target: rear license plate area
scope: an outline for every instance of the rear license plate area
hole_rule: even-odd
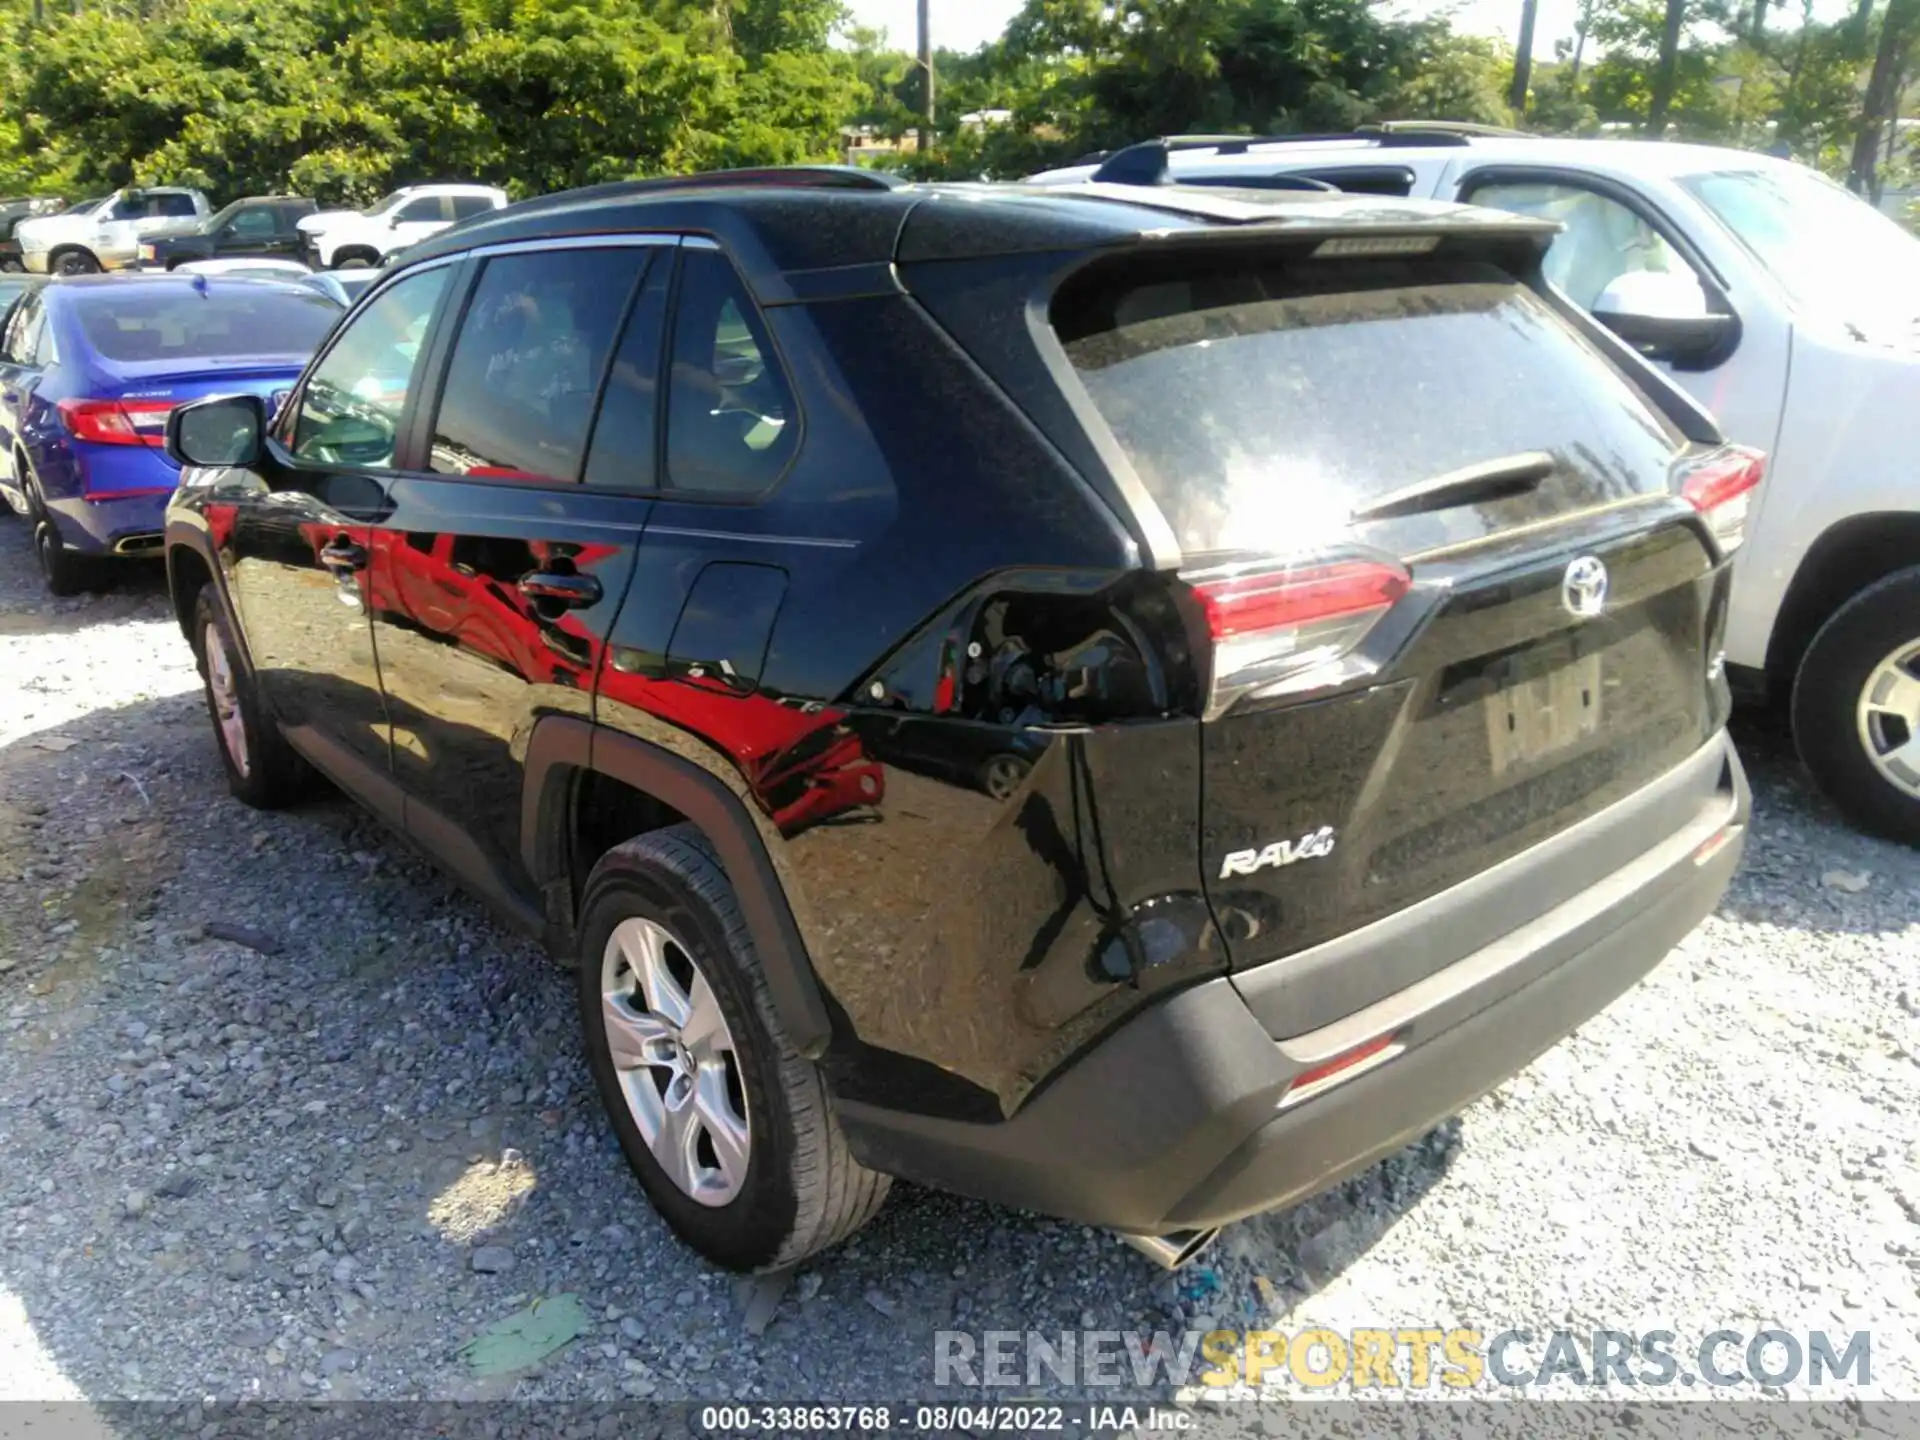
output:
[[[1573,747],[1598,731],[1602,718],[1603,667],[1600,653],[1580,653],[1570,646],[1559,646],[1510,658],[1507,683],[1485,702],[1491,766],[1496,776],[1535,765]]]

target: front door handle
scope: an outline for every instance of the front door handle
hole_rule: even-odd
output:
[[[359,571],[366,567],[369,557],[366,548],[343,538],[334,541],[319,552],[319,561],[326,568],[337,573]]]
[[[602,597],[602,588],[597,580],[590,575],[566,574],[549,571],[535,571],[521,578],[517,585],[519,592],[528,599],[555,602],[571,608],[584,608],[598,603]]]

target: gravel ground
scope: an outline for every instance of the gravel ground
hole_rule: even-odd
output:
[[[1171,1278],[1097,1232],[903,1187],[859,1240],[804,1269],[757,1335],[735,1282],[682,1250],[646,1207],[598,1116],[560,971],[344,800],[262,817],[226,797],[188,651],[170,620],[159,577],[133,572],[115,595],[56,603],[40,591],[23,525],[0,521],[0,1175],[0,1399],[423,1397],[893,1399],[932,1396],[934,1331],[1352,1326],[1675,1330],[1686,1344],[1714,1329],[1873,1332],[1868,1397],[1920,1398],[1920,1068],[1920,855],[1851,834],[1808,789],[1777,734],[1742,732],[1759,800],[1754,844],[1728,902],[1651,979],[1456,1123],[1314,1204],[1232,1229],[1202,1268]],[[592,1326],[532,1372],[477,1379],[457,1347],[533,1298],[576,1294]]]

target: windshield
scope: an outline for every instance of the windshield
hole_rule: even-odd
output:
[[[376,217],[384,214],[398,206],[410,193],[404,189],[390,194],[373,206],[361,212],[368,217]]]
[[[1850,319],[1870,315],[1884,303],[1888,285],[1910,290],[1920,283],[1920,241],[1861,199],[1812,171],[1785,168],[1698,174],[1678,179],[1770,272],[1795,301],[1805,307],[1848,310]],[[1902,328],[1913,318],[1908,314],[1897,318]]]

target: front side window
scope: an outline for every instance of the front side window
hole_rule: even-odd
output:
[[[405,278],[389,287],[355,315],[307,381],[294,422],[290,446],[295,456],[312,462],[370,468],[392,468],[401,418],[416,375],[422,343],[448,278],[448,267],[441,266]]]
[[[1562,222],[1566,229],[1553,243],[1541,268],[1546,277],[1583,308],[1591,309],[1609,284],[1625,275],[1648,272],[1696,277],[1690,266],[1652,225],[1623,203],[1580,186],[1562,183],[1505,182],[1480,186],[1464,197],[1474,204]]]
[[[397,218],[401,223],[420,222],[434,222],[443,219],[443,203],[441,197],[424,197],[409,202],[400,209]]]
[[[685,255],[674,323],[668,412],[666,488],[691,494],[750,495],[762,493],[778,480],[798,443],[797,407],[762,320],[740,277],[725,257],[716,251],[690,248]]]
[[[637,246],[506,255],[489,261],[472,295],[452,356],[433,434],[430,468],[437,472],[569,484],[578,477],[597,392],[627,299],[650,252]]]
[[[240,211],[229,222],[226,228],[230,235],[240,238],[265,238],[278,233],[279,225],[274,212],[264,207]]]

